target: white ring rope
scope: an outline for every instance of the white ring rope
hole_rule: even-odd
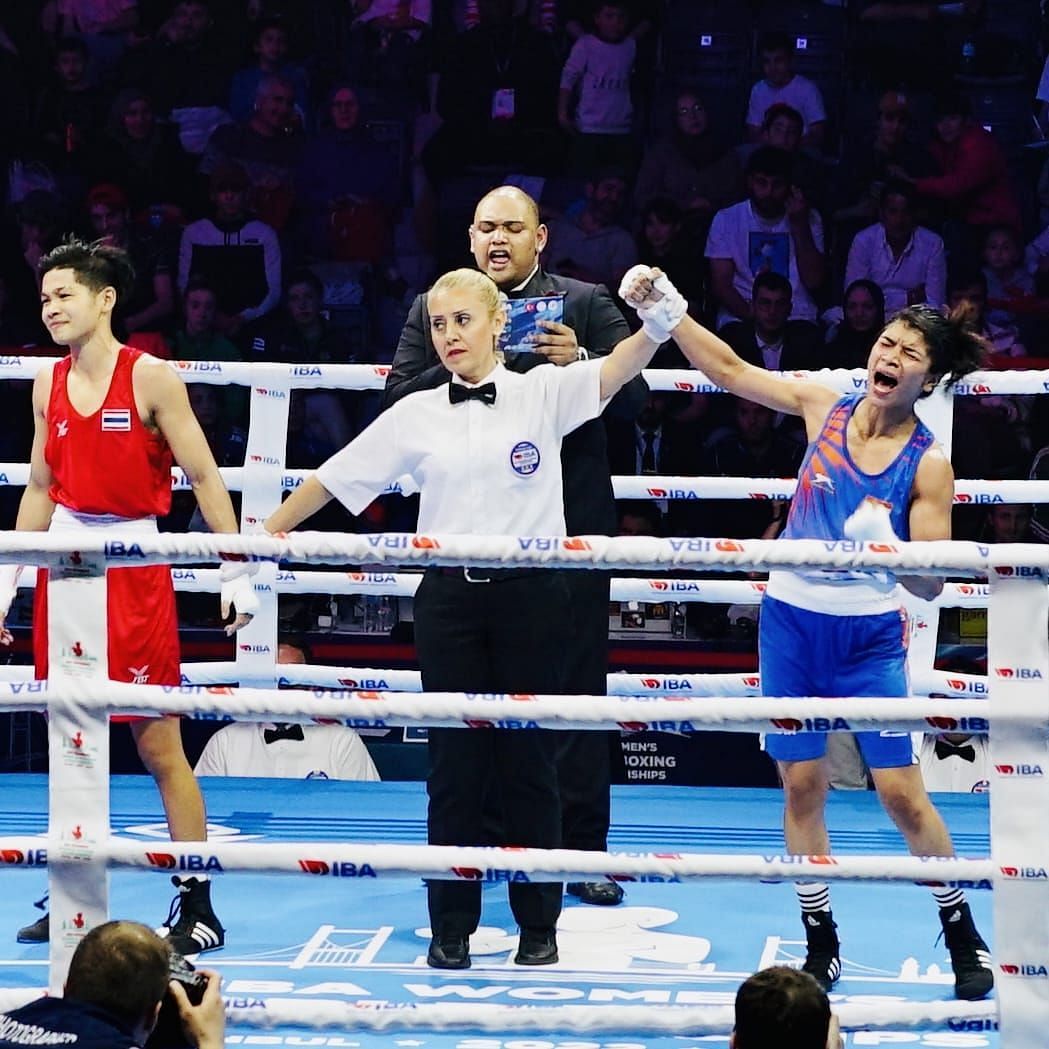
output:
[[[469,565],[480,567],[618,568],[645,569],[700,567],[717,571],[763,570],[814,566],[826,569],[874,569],[947,574],[1013,574],[1015,565],[1049,573],[1049,547],[1031,543],[986,544],[954,541],[880,542],[695,538],[441,535],[437,536],[403,533],[347,534],[303,531],[281,538],[258,535],[220,535],[193,533],[101,537],[89,534],[77,538],[75,551],[115,567],[156,563],[186,564],[205,560],[380,564]],[[70,558],[68,535],[31,532],[4,532],[0,534],[0,563],[53,563]]]
[[[620,578],[611,580],[610,599],[614,601],[701,603],[756,604],[764,594],[767,584],[761,580],[724,580],[681,578]],[[279,594],[308,594],[353,595],[364,593],[391,596],[413,597],[422,579],[418,572],[399,573],[364,571],[348,571],[278,570],[275,582],[255,585],[260,589],[270,589]],[[939,596],[925,603],[925,608],[986,608],[990,587],[985,583],[947,583]],[[172,572],[173,586],[179,592],[219,593],[219,570],[204,568],[174,568]],[[37,580],[33,573],[23,572],[19,587],[34,588]]]
[[[188,381],[221,385],[236,384],[253,387],[277,378],[294,389],[315,389],[319,388],[380,390],[384,388],[390,369],[388,365],[345,364],[301,365],[266,362],[171,361],[170,365]],[[1049,370],[1030,369],[1011,371],[976,371],[947,391],[949,396],[975,396],[1012,394],[1031,395],[1049,393]],[[643,376],[651,390],[684,392],[719,393],[726,392],[696,369],[645,369]],[[817,371],[797,371],[782,373],[798,379],[812,379],[845,393],[860,393],[866,390],[866,370],[825,369]],[[57,358],[15,355],[0,356],[0,379],[33,379],[40,369],[53,363]]]
[[[368,1031],[464,1030],[589,1033],[629,1031],[637,1035],[678,1035],[696,1037],[728,1034],[734,1025],[732,1006],[644,1005],[537,1005],[519,1006],[473,1003],[396,1003],[379,1000],[344,1001],[319,998],[308,1002],[280,998],[254,999],[230,996],[225,999],[227,1023],[267,1029],[285,1025],[315,1029],[334,1028]],[[847,1003],[834,1007],[844,1031],[901,1029],[916,1030],[962,1029],[967,1022],[989,1029],[996,1025],[996,1002],[945,1002],[894,1003],[889,1010],[865,1003]],[[20,989],[0,990],[0,1011],[5,1012],[33,1001],[44,990]],[[542,988],[535,995],[541,1001],[558,997],[554,991]]]
[[[655,475],[618,475],[611,478],[615,498],[642,500],[715,500],[788,501],[796,489],[796,479],[747,478],[743,477]],[[1049,481],[1024,479],[1006,480],[960,479],[955,482],[954,505],[989,506],[1004,503],[1049,503]],[[29,480],[29,464],[0,462],[0,484],[24,486]],[[228,491],[242,491],[249,467],[220,467],[219,472]],[[286,491],[295,489],[312,474],[312,470],[283,468],[280,476],[281,488]],[[176,467],[172,471],[172,491],[190,491],[192,486],[182,470]],[[403,491],[398,484],[387,486],[384,494],[395,494]]]
[[[674,852],[620,853],[555,849],[307,842],[281,843],[158,841],[143,842],[111,837],[93,846],[92,855],[106,860],[110,867],[164,872],[246,872],[366,880],[410,877],[485,883],[591,881],[602,875],[618,882],[675,883],[720,878],[733,878],[776,882],[801,878],[930,884],[971,889],[992,889],[996,881],[1012,880],[990,859],[908,856],[695,854]],[[5,866],[37,869],[50,863],[81,863],[85,855],[78,843],[56,842],[53,849],[43,849],[48,838],[24,836],[0,837],[0,858]]]
[[[355,729],[418,726],[483,729],[609,729],[690,733],[730,729],[749,732],[846,731],[961,731],[987,733],[991,725],[990,705],[986,699],[936,699],[917,697],[717,697],[548,695],[438,692],[412,693],[363,690],[274,690],[220,686],[157,686],[71,678],[58,682],[0,682],[0,711],[42,710],[46,702],[71,701],[88,708],[142,716],[174,714],[213,722],[217,711],[225,720],[339,723]],[[1017,706],[994,715],[994,724],[1040,724],[1039,715]]]

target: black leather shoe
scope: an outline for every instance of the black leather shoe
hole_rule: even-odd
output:
[[[464,935],[443,935],[433,937],[428,950],[427,959],[428,966],[440,969],[467,969],[472,965],[469,953],[469,938]]]
[[[539,927],[534,928],[522,927],[520,935],[518,950],[513,962],[518,965],[535,966],[552,964],[558,961],[558,952],[555,928]]]
[[[579,898],[581,902],[594,905],[605,906],[612,906],[617,905],[624,899],[624,891],[620,885],[611,881],[604,881],[600,882],[586,882],[568,883],[565,890],[569,895]]]

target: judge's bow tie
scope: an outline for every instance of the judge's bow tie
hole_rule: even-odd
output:
[[[454,405],[473,399],[481,401],[487,405],[494,405],[496,398],[496,385],[490,382],[476,387],[469,387],[459,383],[449,383],[449,402]]]
[[[304,741],[304,733],[301,725],[296,723],[275,723],[273,729],[264,729],[264,743],[269,744],[284,739]]]
[[[937,759],[942,760],[952,756],[956,756],[970,763],[975,761],[976,754],[974,746],[970,744],[956,745],[944,739],[936,739],[935,744],[935,755]]]

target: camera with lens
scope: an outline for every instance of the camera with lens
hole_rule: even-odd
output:
[[[184,1032],[177,1005],[169,989],[163,998],[157,1023],[144,1049],[193,1049],[192,1044]],[[208,978],[196,969],[189,961],[175,951],[171,951],[169,963],[169,978],[181,985],[191,1005],[200,1005],[208,984]]]

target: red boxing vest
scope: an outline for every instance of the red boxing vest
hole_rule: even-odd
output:
[[[135,404],[132,380],[133,367],[142,352],[124,345],[119,352],[109,389],[98,412],[82,416],[69,401],[67,383],[72,358],[68,356],[54,366],[51,393],[46,415],[48,430],[43,455],[54,477],[48,493],[54,502],[81,513],[116,515],[129,518],[164,515],[170,510],[172,454],[164,437],[149,430],[141,421]]]

